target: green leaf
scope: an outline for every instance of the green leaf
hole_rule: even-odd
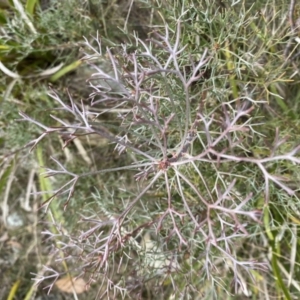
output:
[[[7,23],[6,16],[6,12],[4,10],[0,9],[0,24],[6,24]]]
[[[0,179],[0,194],[1,194],[3,190],[4,190],[8,179],[14,167],[14,163],[11,163],[11,165],[8,165],[6,169],[3,173],[1,178]]]
[[[56,81],[63,76],[70,72],[74,70],[79,66],[80,66],[82,62],[81,60],[78,60],[61,69],[56,73],[52,76],[51,75],[50,81],[54,82]]]
[[[27,0],[25,9],[27,13],[31,16],[33,16],[35,7],[37,3],[38,0]]]

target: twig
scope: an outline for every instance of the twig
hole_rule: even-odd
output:
[[[291,0],[289,9],[288,14],[289,23],[290,23],[291,32],[292,38],[291,36],[288,42],[284,52],[284,57],[285,55],[286,60],[290,60],[290,55],[293,39],[294,38],[293,36],[295,32],[295,24],[293,16],[294,14],[295,4],[295,0]]]

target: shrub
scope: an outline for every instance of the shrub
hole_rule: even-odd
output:
[[[109,141],[118,155],[115,166],[101,167],[102,160],[95,164],[96,169],[79,175],[53,156],[57,168],[46,168],[44,175],[59,177],[66,181],[56,188],[42,206],[47,208],[55,198],[63,200],[66,212],[77,192],[77,184],[85,178],[99,176],[100,183],[92,194],[93,200],[84,200],[84,205],[78,213],[81,221],[70,233],[64,232],[55,222],[57,233],[44,232],[60,243],[59,252],[64,254],[62,260],[71,260],[79,265],[76,271],[79,276],[88,276],[89,284],[100,281],[99,295],[113,298],[130,295],[167,298],[198,299],[214,294],[221,295],[218,285],[228,293],[243,293],[249,296],[261,276],[267,277],[266,271],[271,267],[284,293],[288,295],[278,270],[275,241],[280,217],[276,213],[280,201],[298,201],[296,189],[291,186],[291,176],[298,176],[298,145],[284,136],[264,119],[268,101],[275,99],[280,106],[279,86],[275,82],[287,80],[279,75],[283,72],[275,63],[278,54],[269,52],[272,47],[279,47],[266,30],[265,42],[257,43],[259,36],[257,32],[249,33],[258,23],[259,15],[252,14],[252,10],[213,11],[211,7],[191,6],[179,16],[154,31],[146,42],[136,37],[136,44],[107,49],[103,56],[99,38],[90,41],[86,38],[85,61],[96,72],[88,82],[92,92],[88,100],[76,101],[69,92],[69,99],[65,100],[53,89],[50,94],[60,107],[60,112],[52,116],[53,126],[46,126],[24,113],[20,113],[24,120],[34,123],[43,129],[43,133],[32,142],[34,146],[48,135],[54,133],[62,135],[66,146],[82,136],[95,136]],[[271,246],[273,252],[270,262],[259,247]],[[55,274],[36,279],[56,278],[60,274],[53,270]],[[192,31],[199,32],[200,40],[196,36]],[[248,35],[242,34],[243,29]]]

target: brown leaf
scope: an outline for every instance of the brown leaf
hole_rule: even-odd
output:
[[[78,294],[82,293],[87,290],[87,286],[84,280],[85,279],[80,278],[76,279],[68,276],[57,280],[55,284],[57,288],[63,292],[69,293],[73,293],[74,291]]]

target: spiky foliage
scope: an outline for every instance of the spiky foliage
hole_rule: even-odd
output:
[[[247,7],[242,3],[231,8],[225,5],[196,4],[191,1],[185,5],[176,0],[174,16],[167,18],[163,27],[156,28],[147,42],[136,38],[136,44],[106,50],[106,57],[102,54],[101,40],[86,40],[85,61],[96,71],[89,81],[91,89],[89,105],[70,96],[66,101],[54,90],[50,95],[66,115],[62,116],[52,115],[53,126],[46,126],[24,113],[20,113],[24,119],[41,127],[44,133],[33,142],[34,146],[51,133],[62,134],[67,145],[81,136],[94,136],[111,141],[118,156],[118,166],[103,167],[95,162],[97,170],[82,174],[75,173],[54,157],[57,168],[47,168],[44,175],[57,177],[62,176],[66,181],[58,187],[44,204],[47,208],[55,198],[64,202],[67,214],[79,182],[90,176],[99,176],[102,184],[93,195],[94,201],[85,204],[79,214],[82,222],[68,235],[57,225],[58,234],[46,233],[61,242],[60,252],[79,264],[78,273],[89,278],[91,285],[95,280],[102,283],[98,295],[115,298],[128,295],[168,298],[197,299],[213,295],[224,296],[222,290],[228,293],[260,294],[273,293],[275,283],[278,295],[282,291],[288,300],[291,292],[299,286],[291,275],[298,271],[295,253],[297,245],[297,219],[294,208],[298,206],[297,188],[293,184],[299,173],[298,145],[267,119],[276,105],[287,110],[282,85],[289,81],[292,70],[283,40],[292,33],[267,3],[259,15],[253,7]],[[286,249],[290,245],[288,240],[292,240],[291,259],[284,263],[279,261],[281,248]],[[98,63],[104,56],[109,70]],[[278,280],[274,283],[271,277],[275,275]],[[283,204],[286,211],[279,210]],[[286,65],[285,73],[281,65]],[[262,291],[255,289],[257,284]]]

